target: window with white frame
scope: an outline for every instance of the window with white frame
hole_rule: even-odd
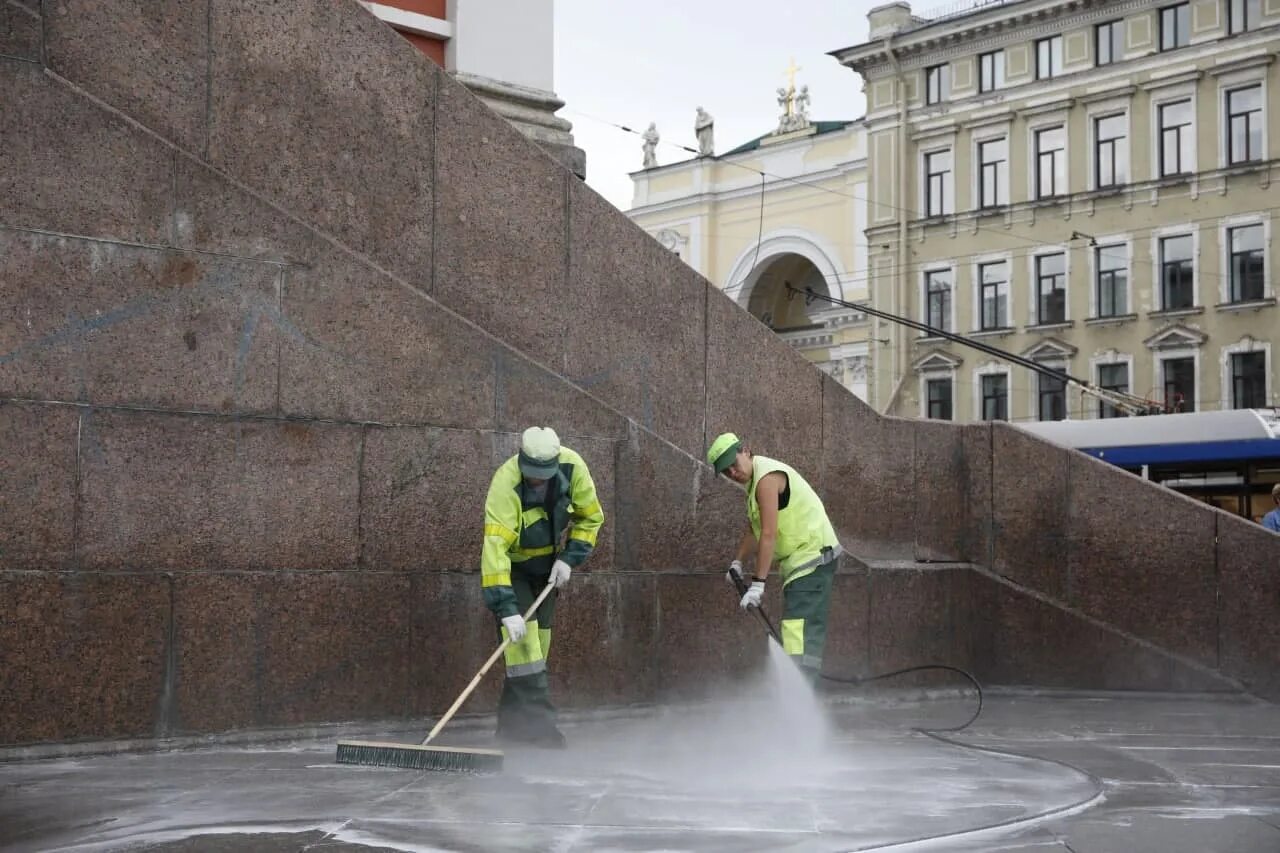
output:
[[[1035,260],[1036,280],[1036,324],[1041,325],[1062,323],[1066,321],[1066,253],[1036,256]]]
[[[1036,198],[1045,199],[1066,193],[1066,131],[1064,125],[1035,130]]]
[[[1037,373],[1037,419],[1041,421],[1053,421],[1065,419],[1067,398],[1066,390],[1067,384],[1063,367],[1059,365],[1045,365],[1056,371],[1059,375],[1053,375],[1042,373]]]
[[[949,376],[943,377],[927,377],[925,381],[926,389],[926,414],[928,419],[947,420],[953,420],[953,379]]]
[[[979,92],[984,93],[994,91],[1003,88],[1005,84],[1005,55],[1003,50],[998,50],[979,55]]]
[[[1113,317],[1125,315],[1128,310],[1128,268],[1129,264],[1128,247],[1124,244],[1098,246],[1095,251],[1096,287],[1096,317]]]
[[[950,269],[925,272],[925,282],[926,322],[930,327],[943,331],[951,331],[951,308],[953,277]]]
[[[985,421],[1002,420],[1008,420],[1009,389],[1007,373],[982,374],[979,379],[980,418]]]
[[[1036,80],[1048,79],[1061,75],[1063,68],[1063,39],[1062,35],[1058,35],[1036,41]]]
[[[1265,297],[1265,232],[1263,224],[1252,224],[1227,229],[1229,255],[1229,302],[1234,303],[1260,300]]]
[[[1160,309],[1164,311],[1187,309],[1194,307],[1194,236],[1189,234],[1159,238],[1160,289],[1161,297]]]
[[[1229,164],[1235,164],[1263,160],[1262,144],[1263,132],[1262,84],[1255,84],[1247,87],[1230,90],[1226,93],[1226,139]]]
[[[1228,0],[1228,28],[1229,34],[1233,35],[1256,29],[1260,24],[1262,0]]]
[[[952,213],[952,201],[948,192],[951,181],[952,163],[952,151],[948,149],[926,153],[924,157],[926,182],[925,189],[926,215],[930,217],[946,215]]]
[[[1160,10],[1160,50],[1165,51],[1186,46],[1190,44],[1190,5],[1187,1],[1176,5],[1165,7]]]
[[[1008,204],[1008,139],[1004,137],[977,142],[980,169],[979,180],[979,208],[990,208]]]
[[[1161,380],[1165,405],[1168,411],[1174,413],[1195,412],[1196,388],[1196,371],[1194,355],[1167,357],[1160,360]]]
[[[1267,406],[1266,383],[1266,351],[1233,352],[1229,355],[1231,380],[1231,407],[1235,409],[1248,408],[1262,408]]]
[[[998,261],[979,264],[980,300],[980,330],[988,330],[1005,328],[1009,327],[1009,263],[1005,261]]]
[[[1129,393],[1129,365],[1123,361],[1119,363],[1099,364],[1097,379],[1098,385],[1102,390],[1125,394]],[[1099,401],[1098,408],[1098,417],[1102,419],[1124,417],[1126,413],[1105,402]]]
[[[950,71],[948,63],[927,67],[925,71],[926,85],[926,104],[930,105],[944,102],[950,98]]]
[[[1159,105],[1157,109],[1158,116],[1160,173],[1161,177],[1190,173],[1192,169],[1192,131],[1193,107],[1191,99],[1185,99]]]
[[[1114,114],[1095,118],[1093,122],[1095,151],[1095,188],[1102,189],[1122,185],[1128,182],[1128,164],[1129,158],[1127,134],[1127,117],[1123,114]]]
[[[1124,20],[1116,20],[1097,25],[1095,29],[1095,65],[1100,66],[1108,65],[1121,60],[1123,56],[1123,42]]]

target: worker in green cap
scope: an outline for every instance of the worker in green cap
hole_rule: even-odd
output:
[[[569,580],[573,569],[581,565],[593,551],[604,516],[590,472],[581,456],[561,443],[550,427],[531,427],[522,433],[520,451],[505,461],[493,475],[486,500],[481,580],[484,602],[497,619],[500,636],[511,641],[505,651],[506,677],[498,709],[498,738],[504,742],[563,748],[566,741],[556,725],[556,712],[549,699],[547,664],[551,641],[556,598]],[[526,623],[523,615],[548,584],[555,588]]]
[[[842,549],[819,496],[795,469],[779,461],[751,453],[734,433],[723,433],[714,440],[707,451],[707,462],[719,473],[746,487],[747,525],[726,576],[731,582],[743,576],[743,563],[754,553],[756,568],[740,604],[742,608],[759,607],[772,566],[778,564],[783,585],[784,613],[779,627],[784,650],[813,684],[820,676],[834,574]]]

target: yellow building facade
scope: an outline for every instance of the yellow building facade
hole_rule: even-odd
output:
[[[808,91],[792,86],[778,93],[783,112],[774,130],[720,155],[710,154],[666,165],[654,165],[631,174],[635,190],[630,218],[783,337],[802,354],[863,399],[869,399],[874,384],[869,339],[872,325],[866,314],[855,309],[788,296],[788,285],[856,303],[867,300],[867,182],[865,133],[860,123],[849,121],[811,122],[803,110]]]
[[[905,2],[881,6],[870,13],[870,41],[832,54],[863,77],[866,98],[867,239],[871,305],[1022,355],[1096,384],[1149,398],[1176,412],[1277,405],[1273,344],[1280,336],[1274,233],[1280,160],[1280,0],[988,2],[932,20],[915,16]],[[871,399],[886,413],[958,420],[1091,418],[1115,412],[1050,378],[928,333],[886,324],[877,328]]]

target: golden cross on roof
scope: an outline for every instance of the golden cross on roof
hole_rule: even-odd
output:
[[[785,72],[788,76],[790,90],[794,92],[795,86],[795,75],[797,71],[802,70],[802,67],[796,66],[794,61],[794,57],[791,57],[789,66]]]

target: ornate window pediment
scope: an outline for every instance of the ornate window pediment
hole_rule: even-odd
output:
[[[962,359],[943,351],[934,351],[917,360],[913,365],[913,369],[918,373],[949,371],[954,370],[962,363]]]
[[[1039,361],[1060,361],[1069,359],[1076,355],[1078,351],[1076,347],[1051,337],[1038,342],[1021,353],[1022,356]]]
[[[1208,335],[1181,324],[1175,324],[1162,330],[1144,341],[1144,345],[1151,350],[1161,350],[1199,347],[1205,343]]]

